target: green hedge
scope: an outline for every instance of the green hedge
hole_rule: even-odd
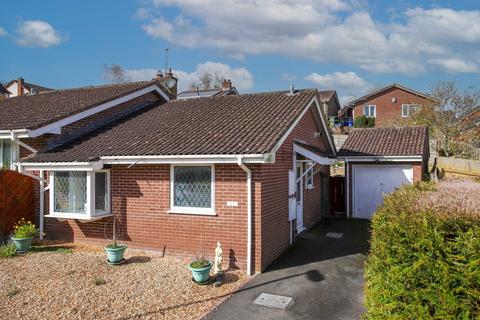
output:
[[[386,197],[384,205],[378,209],[372,221],[372,231],[371,250],[367,261],[365,275],[367,284],[365,289],[366,319],[480,319],[480,220],[470,216],[455,215],[451,217],[424,209],[418,209],[415,199],[424,196],[426,192],[432,192],[433,184],[420,183],[413,186],[408,186]]]
[[[354,127],[357,128],[370,128],[375,127],[375,118],[373,117],[368,117],[364,115],[359,115],[361,116],[356,117],[354,123]]]

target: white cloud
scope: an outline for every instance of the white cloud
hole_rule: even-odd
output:
[[[244,91],[253,87],[253,77],[249,71],[243,67],[237,68],[233,68],[226,64],[208,61],[204,63],[198,64],[195,70],[191,72],[180,70],[173,70],[174,75],[179,79],[178,86],[178,92],[191,89],[194,86],[199,84],[201,76],[208,72],[213,75],[217,75],[221,78],[230,79],[235,87],[240,91]],[[130,81],[140,81],[152,79],[156,74],[158,70],[151,68],[147,68],[143,69],[125,69],[125,78]]]
[[[58,45],[62,40],[58,32],[47,22],[38,20],[32,21],[25,21],[20,24],[17,29],[18,37],[16,41],[19,45],[27,47],[35,47],[46,48],[52,46]]]
[[[477,64],[471,61],[466,61],[458,59],[452,58],[450,59],[433,59],[428,62],[432,63],[432,64],[437,65],[442,69],[448,73],[472,73],[479,72],[479,68]]]
[[[450,68],[450,72],[471,72],[473,64],[480,65],[480,11],[465,11],[438,8],[432,9],[415,8],[401,12],[399,18],[386,23],[377,21],[356,1],[300,0],[247,0],[242,2],[231,0],[150,0],[150,6],[141,7],[145,20],[143,27],[146,33],[155,38],[166,40],[180,46],[192,48],[214,48],[229,56],[241,58],[246,55],[265,54],[277,54],[308,59],[324,63],[338,63],[354,65],[368,71],[380,73],[399,73],[413,75],[423,73],[431,69],[438,69],[439,65],[438,60],[448,61],[454,59],[464,62],[467,67]],[[176,7],[180,9],[180,14],[173,18],[167,18],[163,14],[164,7]]]
[[[0,37],[8,35],[7,34],[7,32],[4,28],[0,27]]]
[[[305,77],[306,80],[310,81],[316,85],[322,90],[326,90],[330,89],[337,90],[339,95],[339,99],[342,105],[343,104],[354,99],[354,98],[369,92],[375,86],[359,76],[354,72],[335,72],[327,74],[319,74],[315,72]]]

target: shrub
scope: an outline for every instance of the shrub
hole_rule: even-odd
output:
[[[105,285],[107,283],[104,279],[99,277],[95,277],[92,282],[93,282],[94,285],[97,286]]]
[[[198,258],[190,264],[191,267],[195,269],[199,269],[207,267],[210,265],[210,261],[202,257],[200,258]]]
[[[354,123],[354,127],[357,128],[368,128],[375,127],[375,118],[373,117],[368,117],[364,115],[359,115],[361,116],[356,117]]]
[[[365,275],[367,283],[365,291],[366,319],[470,319],[480,317],[480,218],[463,207],[459,201],[447,208],[441,205],[435,208],[430,201],[435,199],[444,187],[441,182],[437,187],[427,183],[420,183],[412,186],[407,186],[386,197],[383,205],[377,211],[372,220],[372,232],[371,249],[366,266]],[[480,184],[477,189],[480,193]]]
[[[26,221],[23,217],[14,227],[13,233],[15,238],[30,238],[35,236],[39,234],[39,231],[31,221]]]
[[[11,242],[7,242],[7,243],[0,245],[0,258],[11,257],[15,255],[16,251],[15,245]]]

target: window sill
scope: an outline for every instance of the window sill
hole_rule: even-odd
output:
[[[203,216],[217,216],[216,212],[214,211],[207,211],[203,212],[201,211],[197,211],[193,209],[184,209],[177,208],[173,209],[167,210],[167,213],[170,214],[190,215]]]
[[[113,213],[109,213],[105,212],[107,213],[103,213],[92,216],[86,215],[88,214],[78,214],[58,213],[53,213],[43,216],[46,218],[53,218],[65,220],[72,220],[89,221],[93,221],[101,219],[106,217],[113,216]]]
[[[309,190],[313,190],[316,188],[314,186],[308,187],[308,185],[306,189]]]

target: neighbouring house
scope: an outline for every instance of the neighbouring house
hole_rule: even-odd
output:
[[[378,90],[376,90],[352,101],[339,112],[339,117],[342,118],[354,119],[362,115],[375,118],[375,127],[386,127],[401,123],[402,119],[410,117],[412,111],[424,105],[431,103],[436,103],[435,99],[427,95],[400,85],[395,83]],[[349,122],[353,125],[353,121]]]
[[[336,152],[322,109],[320,97],[315,89],[223,96],[177,100],[159,99],[152,105],[125,116],[87,128],[21,160],[20,167],[25,172],[41,172],[41,176],[48,175],[48,191],[40,189],[41,203],[49,203],[46,211],[40,206],[39,217],[42,228],[50,238],[99,243],[105,243],[105,228],[113,214],[118,218],[123,241],[131,247],[159,250],[164,253],[192,257],[203,254],[211,258],[217,241],[221,241],[227,264],[245,269],[249,274],[262,271],[290,245],[297,234],[318,222],[326,209],[329,171]],[[44,108],[58,108],[51,100]]]
[[[10,93],[9,97],[13,97],[25,95],[34,95],[40,93],[51,91],[54,89],[47,88],[39,85],[38,85],[30,83],[24,81],[24,79],[20,77],[20,78],[13,80],[12,80],[5,85],[5,87]]]
[[[239,94],[236,88],[232,84],[231,80],[225,78],[222,82],[221,87],[215,88],[205,89],[201,89],[197,88],[193,90],[183,91],[177,94],[177,99],[187,99],[205,97],[221,96],[232,95],[237,95]]]
[[[12,92],[8,91],[0,82],[0,100],[2,100],[10,97],[11,93]]]
[[[334,121],[337,116],[339,111],[340,111],[341,107],[337,94],[338,93],[334,90],[326,90],[322,91],[319,91],[319,94],[322,105],[323,104],[322,108],[327,118],[330,122]]]
[[[370,219],[378,206],[382,203],[384,194],[388,193],[405,184],[421,181],[428,173],[429,145],[428,129],[424,127],[405,127],[401,128],[379,128],[357,129],[351,132],[342,147],[338,152],[338,158],[345,160],[346,192],[346,210],[347,217]]]

